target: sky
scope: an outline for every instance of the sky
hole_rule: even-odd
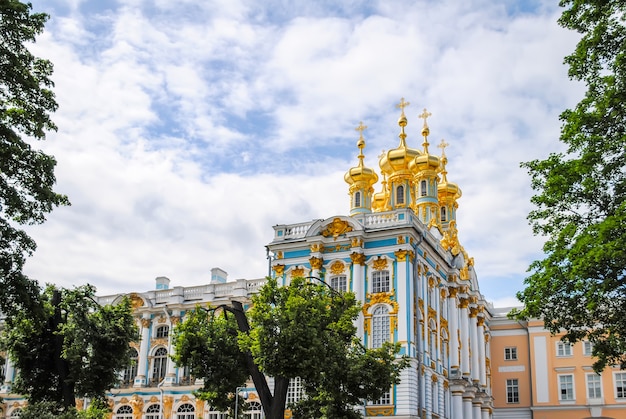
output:
[[[33,11],[49,13],[50,19],[30,51],[54,62],[54,89],[59,108],[52,118],[59,128],[36,146],[56,157],[57,191],[67,195],[73,205],[55,209],[44,224],[27,229],[39,246],[24,271],[38,281],[67,287],[91,283],[101,295],[154,289],[154,278],[168,276],[172,286],[193,286],[209,282],[211,267],[226,270],[229,280],[263,278],[268,272],[265,246],[273,240],[273,226],[349,214],[350,205],[344,173],[357,163],[358,122],[366,124],[365,165],[377,169],[380,152],[399,146],[396,103],[403,97],[412,104],[406,108],[408,146],[421,149],[421,110],[428,108],[431,144],[447,141],[448,179],[462,188],[457,217],[460,242],[474,260],[482,294],[497,307],[516,305],[515,292],[521,290],[530,262],[541,257],[542,237],[534,237],[525,217],[532,208],[530,178],[519,162],[547,157],[550,152],[561,151],[559,114],[582,99],[585,87],[570,81],[562,58],[573,51],[579,35],[558,27],[558,1],[474,0],[409,1],[187,0],[32,0]]]

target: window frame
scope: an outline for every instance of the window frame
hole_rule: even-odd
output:
[[[557,374],[558,386],[558,400],[561,402],[573,402],[576,400],[574,374]],[[564,383],[562,380],[567,378],[569,378],[569,383]],[[564,397],[564,389],[566,397]]]
[[[341,292],[347,292],[347,276],[343,274],[339,274],[341,275],[334,275],[330,277],[329,284],[330,282],[330,287],[336,291]]]
[[[507,361],[517,361],[518,359],[517,346],[509,346],[504,348],[504,360]]]
[[[512,378],[510,379],[506,379],[505,387],[506,395],[506,404],[520,404],[519,383],[519,378]]]
[[[380,348],[384,342],[388,342],[391,340],[390,309],[384,304],[378,304],[373,308],[371,320],[372,324],[371,343],[371,348]]]
[[[168,362],[168,358],[169,354],[166,348],[162,346],[160,346],[154,350],[152,359],[151,378],[152,381],[159,382],[164,379],[167,374]],[[161,351],[165,351],[164,355],[161,354]]]
[[[396,205],[405,205],[405,201],[404,190],[405,190],[403,185],[398,185],[396,188]]]
[[[593,346],[592,342],[591,342],[588,340],[584,340],[582,343],[583,356],[592,356]]]
[[[155,338],[157,339],[168,338],[169,336],[169,326],[165,325],[159,325],[155,330]]]
[[[602,398],[603,391],[602,390],[602,379],[601,375],[594,373],[586,373],[585,376],[586,387],[587,399],[597,400]],[[593,384],[593,388],[589,385]],[[594,383],[590,382],[594,380]],[[589,379],[593,378],[593,380]],[[595,393],[592,395],[591,393]]]
[[[569,342],[559,340],[559,341],[556,342],[556,356],[560,358],[567,357],[571,357],[573,354],[573,344]]]
[[[371,275],[372,284],[371,287],[373,294],[377,293],[390,292],[391,288],[391,275],[389,270],[384,269],[382,270],[374,270]]]
[[[617,371],[613,373],[613,378],[615,397],[616,400],[625,401],[626,399],[626,372]],[[617,385],[621,384],[621,386]]]

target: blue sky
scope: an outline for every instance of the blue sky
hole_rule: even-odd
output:
[[[560,150],[558,114],[581,99],[584,87],[569,81],[562,58],[573,50],[578,36],[557,27],[558,2],[470,0],[416,1],[283,1],[33,0],[34,10],[47,12],[51,17],[33,52],[54,62],[58,110],[53,117],[60,129],[39,146],[57,157],[58,190],[68,195],[73,206],[55,210],[44,225],[28,229],[39,244],[37,252],[26,264],[27,273],[38,280],[68,286],[92,282],[102,294],[152,289],[155,276],[167,275],[176,287],[206,283],[214,266],[227,270],[230,279],[263,277],[268,271],[264,245],[272,241],[274,224],[293,223],[348,213],[349,205],[343,174],[357,162],[358,121],[366,124],[366,165],[378,169],[377,155],[398,145],[398,111],[394,106],[402,96],[412,104],[406,109],[409,146],[421,149],[419,112],[428,107],[431,145],[446,138],[449,180],[458,183],[463,191],[458,213],[459,239],[475,261],[482,293],[497,306],[514,304],[514,291],[521,289],[527,266],[541,255],[542,238],[533,237],[526,220],[532,193],[528,176],[518,164]]]

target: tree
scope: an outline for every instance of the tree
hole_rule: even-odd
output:
[[[130,342],[139,338],[129,298],[124,298],[119,304],[100,306],[94,298],[95,288],[87,285],[68,290],[48,286],[39,299],[41,307],[34,311],[22,311],[6,318],[3,343],[18,373],[13,390],[26,396],[30,403],[49,402],[62,412],[75,406],[75,396],[90,397],[97,403],[104,400],[106,392],[118,382],[120,371],[127,366],[130,358]]]
[[[53,157],[31,147],[32,140],[45,140],[46,131],[57,130],[49,115],[57,109],[52,86],[52,65],[50,61],[35,57],[29,51],[26,44],[35,41],[35,36],[42,32],[48,16],[42,13],[31,14],[32,5],[15,0],[2,0],[0,4],[0,281],[0,311],[6,314],[15,309],[29,305],[32,299],[36,299],[39,292],[37,284],[27,278],[22,272],[25,257],[31,255],[36,247],[35,242],[21,229],[16,226],[45,222],[45,216],[56,206],[69,204],[67,197],[52,191],[55,180],[54,169],[56,162]]]
[[[565,110],[560,116],[563,122],[560,139],[567,147],[567,152],[550,154],[547,159],[530,161],[522,164],[529,172],[536,195],[530,200],[537,206],[528,217],[535,233],[548,236],[544,246],[544,259],[531,263],[525,289],[517,294],[525,308],[514,314],[521,318],[535,317],[543,319],[547,328],[554,333],[565,330],[564,339],[573,342],[587,338],[593,345],[593,353],[597,358],[594,367],[598,372],[608,365],[618,364],[624,369],[626,364],[626,207],[626,2],[614,0],[562,0],[560,4],[565,8],[559,20],[561,26],[579,32],[582,36],[574,52],[565,58],[571,79],[584,82],[587,88],[586,94],[574,109]]]
[[[229,306],[221,306],[221,314],[201,308],[195,310],[174,330],[175,361],[177,365],[189,365],[193,376],[204,378],[204,387],[196,394],[218,409],[226,410],[233,406],[232,393],[251,376],[268,419],[283,418],[290,380],[298,377],[302,381],[305,394],[303,401],[292,406],[295,417],[340,418],[362,417],[354,407],[362,404],[364,400],[376,400],[398,382],[400,371],[409,365],[405,357],[395,358],[399,349],[397,345],[388,344],[378,349],[366,349],[356,337],[354,322],[361,310],[353,293],[339,293],[322,284],[312,284],[304,278],[293,278],[289,286],[280,287],[275,279],[270,279],[252,299],[252,307],[245,312],[241,303],[235,301]],[[265,376],[273,377],[274,391],[270,390]]]

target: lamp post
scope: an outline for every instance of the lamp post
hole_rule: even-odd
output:
[[[245,390],[247,388],[244,386],[240,387],[237,387],[236,390],[236,394],[235,415],[235,419],[238,419],[238,402],[239,394],[241,390]],[[242,397],[245,399],[243,400],[247,399],[248,395],[247,391],[245,392],[243,392]]]

